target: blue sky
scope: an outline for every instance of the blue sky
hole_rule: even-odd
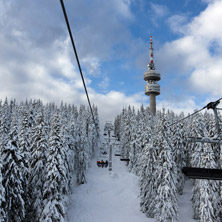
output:
[[[153,35],[154,61],[157,69],[161,74],[162,79],[159,83],[161,87],[161,94],[157,98],[157,109],[165,107],[179,113],[180,111],[191,112],[196,108],[200,108],[210,101],[220,98],[222,94],[221,84],[222,80],[222,2],[218,0],[180,0],[112,0],[108,1],[100,0],[78,0],[72,1],[64,0],[82,67],[84,72],[91,101],[98,106],[102,122],[113,119],[122,109],[130,104],[138,108],[142,104],[149,105],[149,98],[144,93],[145,82],[143,76],[149,62],[149,36]],[[29,98],[41,99],[45,102],[55,101],[59,104],[61,100],[78,105],[86,103],[86,99],[67,31],[59,0],[46,0],[32,1],[24,0],[16,1],[10,0],[6,1],[0,0],[0,98],[15,98],[20,101]]]

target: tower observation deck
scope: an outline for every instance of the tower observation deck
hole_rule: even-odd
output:
[[[160,94],[160,86],[157,82],[161,79],[161,77],[160,73],[156,71],[155,66],[153,60],[153,53],[152,40],[152,36],[150,36],[150,47],[149,52],[150,58],[150,62],[147,66],[148,68],[146,72],[144,74],[144,79],[147,83],[145,87],[145,94],[149,96],[150,98],[150,109],[153,115],[157,114],[156,113],[156,96]]]

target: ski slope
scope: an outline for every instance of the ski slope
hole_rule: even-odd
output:
[[[73,187],[73,192],[70,196],[70,202],[68,210],[68,222],[144,222],[154,222],[156,219],[148,218],[140,211],[140,205],[138,181],[138,177],[128,171],[127,167],[125,166],[125,162],[120,162],[119,157],[113,156],[113,168],[111,172],[106,168],[99,168],[96,164],[96,160],[92,161],[91,167],[89,168],[87,178],[87,184]],[[191,195],[191,186],[189,182],[185,188],[184,196],[180,196],[179,203],[179,207],[183,210],[180,210],[179,219],[180,222],[192,222],[192,212],[190,199]]]

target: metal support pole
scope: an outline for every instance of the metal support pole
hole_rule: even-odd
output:
[[[111,121],[107,121],[104,128],[104,133],[105,131],[104,135],[107,136],[108,133],[108,138],[105,138],[109,140],[108,141],[106,140],[108,142],[109,150],[109,171],[112,171],[112,152],[111,137],[110,139],[111,135],[111,131],[115,130],[114,129],[112,124]]]
[[[110,143],[110,149],[109,162],[109,171],[112,171],[112,146]]]
[[[110,150],[109,153],[109,171],[112,171],[112,145],[110,143],[110,130],[108,131],[109,137],[109,146]]]
[[[218,132],[218,137],[220,137],[220,130],[219,119],[218,115],[217,110],[215,107],[213,110],[214,112],[216,124],[217,134]]]

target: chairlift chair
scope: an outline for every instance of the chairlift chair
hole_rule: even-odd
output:
[[[184,167],[183,166],[182,171],[184,174],[186,176],[193,179],[201,179],[218,180],[222,180],[222,169],[214,169],[206,168],[188,167]],[[206,107],[208,109],[213,109],[215,117],[216,125],[218,136],[218,138],[214,139],[216,138],[210,139],[212,138],[188,138],[188,142],[194,142],[209,143],[216,144],[220,145],[222,143],[220,135],[221,133],[219,119],[216,107],[220,102],[220,100],[217,100],[217,101],[209,103]]]
[[[131,160],[127,157],[121,156],[120,159],[120,161],[124,161],[129,162]]]
[[[115,150],[115,154],[113,155],[117,156],[121,156],[119,148],[120,147],[116,148],[118,150]],[[116,147],[117,147],[117,146],[116,145]]]
[[[126,161],[127,162],[131,160],[128,158],[120,158],[120,161]]]
[[[218,169],[202,168],[187,167],[183,167],[182,170],[183,173],[188,177],[194,179],[201,179],[218,180],[222,180],[222,169]]]

